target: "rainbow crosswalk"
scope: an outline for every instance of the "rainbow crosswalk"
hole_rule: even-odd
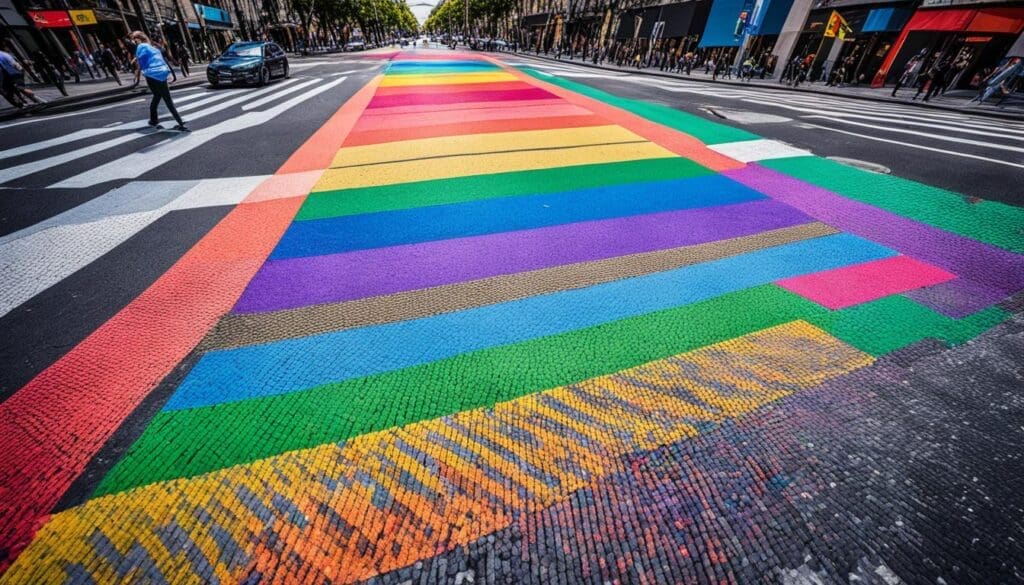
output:
[[[212,582],[358,582],[474,542],[619,471],[624,456],[687,440],[781,398],[871,366],[877,357],[928,337],[959,344],[1001,321],[1007,313],[992,304],[1024,289],[1024,236],[987,235],[977,228],[1006,209],[970,211],[949,194],[926,193],[897,177],[878,178],[810,156],[757,157],[786,149],[753,147],[759,137],[666,108],[616,98],[564,81],[546,81],[479,57],[404,53],[392,60],[365,108],[274,248],[226,315],[199,346],[201,356],[89,501],[53,515],[0,582],[117,581]],[[913,217],[874,197],[878,189],[902,190],[922,200]],[[957,211],[956,220],[928,221],[934,205]]]

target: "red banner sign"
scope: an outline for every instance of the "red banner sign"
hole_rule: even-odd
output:
[[[48,10],[46,11],[29,11],[28,13],[30,18],[37,28],[70,28],[73,24],[67,11]]]

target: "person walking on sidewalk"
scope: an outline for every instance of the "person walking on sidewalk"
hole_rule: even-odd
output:
[[[186,78],[190,76],[189,66],[190,62],[190,56],[187,50],[184,46],[179,45],[177,52],[179,60],[179,64],[182,76]]]
[[[931,83],[929,88],[923,99],[924,102],[928,102],[932,96],[936,96],[945,91],[946,83],[948,74],[952,66],[951,62],[947,59],[943,58],[938,63],[933,66],[931,73]]]
[[[0,87],[5,98],[14,106],[18,108],[24,107],[26,98],[38,104],[46,103],[24,86],[24,69],[12,53],[8,52],[8,47],[5,43],[0,49],[0,73],[2,77],[0,81]]]
[[[934,57],[929,66],[925,69],[923,68],[924,73],[919,76],[917,82],[917,90],[911,100],[914,101],[924,92],[930,89],[932,77],[936,67],[940,60],[940,53],[935,53]]]
[[[897,80],[895,85],[891,93],[891,97],[896,97],[898,90],[905,86],[913,84],[920,70],[923,60],[921,55],[914,55],[907,63],[903,72]]]
[[[107,75],[113,77],[119,86],[122,84],[117,71],[117,60],[111,49],[105,44],[101,43],[99,48],[97,61]]]
[[[140,31],[134,31],[128,38],[137,45],[135,54],[137,63],[136,76],[136,84],[140,75],[145,76],[148,87],[153,96],[150,105],[150,113],[149,126],[160,128],[158,113],[158,104],[163,101],[177,123],[175,130],[188,131],[185,123],[180,116],[173,103],[167,81],[172,72],[160,51],[151,44],[147,35]]]

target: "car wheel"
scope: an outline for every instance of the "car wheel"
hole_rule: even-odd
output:
[[[283,69],[283,77],[285,78],[289,78],[290,74],[289,65],[285,62]]]
[[[258,85],[263,86],[267,84],[269,80],[270,74],[269,76],[269,71],[266,66],[262,66],[259,72],[258,79]]]

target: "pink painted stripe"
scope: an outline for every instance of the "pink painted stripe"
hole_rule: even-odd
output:
[[[932,265],[919,261],[907,256],[895,256],[888,258],[790,278],[778,281],[779,286],[833,310],[864,303],[887,296],[941,283],[954,279],[955,275]]]
[[[467,110],[451,110],[428,113],[412,113],[389,116],[363,116],[355,126],[356,132],[386,129],[412,128],[459,123],[467,123],[483,121],[514,120],[550,117],[579,116],[592,114],[589,110],[568,103],[560,103],[554,106],[538,107],[487,108]]]
[[[374,97],[369,106],[370,109],[385,107],[416,105],[461,103],[481,101],[490,101],[494,102],[518,100],[526,100],[549,99],[555,97],[552,93],[538,88],[533,89],[492,91],[477,91],[442,94],[410,94]]]
[[[377,117],[420,112],[458,111],[481,109],[496,109],[516,107],[544,107],[567,103],[558,97],[552,99],[530,100],[516,100],[501,102],[480,101],[463,103],[439,104],[426,104],[386,107],[380,107],[364,112],[363,118]]]

